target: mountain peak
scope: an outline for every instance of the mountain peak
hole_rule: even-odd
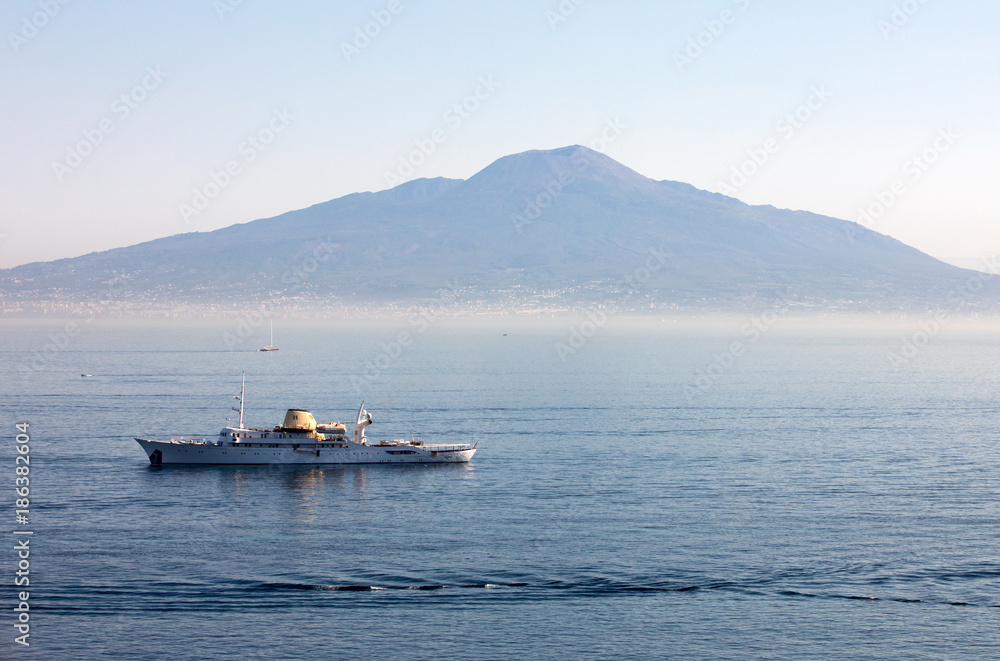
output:
[[[532,150],[500,158],[469,179],[467,183],[479,186],[501,186],[506,190],[535,189],[545,186],[551,180],[589,180],[611,186],[629,189],[653,187],[657,183],[599,152],[577,144],[551,150]]]

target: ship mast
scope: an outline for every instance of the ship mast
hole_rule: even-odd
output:
[[[232,411],[238,411],[239,415],[239,419],[238,428],[242,430],[244,421],[244,408],[245,386],[245,370],[244,370],[241,377],[241,391],[238,397],[239,401],[239,407],[232,407]]]

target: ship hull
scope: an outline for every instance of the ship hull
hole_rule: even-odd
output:
[[[476,448],[453,449],[457,446],[391,446],[347,444],[341,447],[332,447],[329,443],[317,442],[307,442],[277,447],[272,443],[254,443],[250,444],[228,443],[223,445],[194,442],[165,441],[135,438],[153,465],[180,464],[240,465],[299,464],[307,465],[326,464],[438,463],[464,463],[470,461]]]

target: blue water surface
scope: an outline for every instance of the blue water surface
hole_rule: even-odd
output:
[[[953,330],[934,337],[901,367],[886,357],[901,350],[900,333],[809,330],[782,323],[756,339],[741,333],[739,321],[706,332],[665,324],[633,328],[613,320],[569,354],[557,350],[570,328],[493,324],[415,327],[405,321],[357,329],[318,321],[276,323],[276,353],[259,353],[263,334],[227,348],[228,322],[98,321],[63,339],[64,321],[4,321],[0,329],[3,425],[0,429],[0,484],[8,484],[9,532],[13,524],[14,422],[28,420],[31,432],[31,648],[14,645],[15,553],[0,551],[7,614],[0,649],[9,658],[476,659],[812,659],[845,658],[986,659],[1000,650],[1000,471],[998,447],[1000,340],[987,331]],[[248,424],[273,427],[289,407],[309,408],[320,421],[351,421],[363,398],[374,417],[372,439],[418,435],[428,442],[479,442],[478,454],[467,465],[353,466],[151,467],[133,436],[214,435],[225,423],[246,370]],[[745,343],[740,356],[724,355],[734,340]],[[407,346],[394,345],[401,332],[410,332]]]

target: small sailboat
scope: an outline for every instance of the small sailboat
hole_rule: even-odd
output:
[[[270,322],[270,340],[267,346],[264,347],[258,350],[262,352],[267,352],[278,351],[279,349],[274,346],[273,339],[273,319]]]

